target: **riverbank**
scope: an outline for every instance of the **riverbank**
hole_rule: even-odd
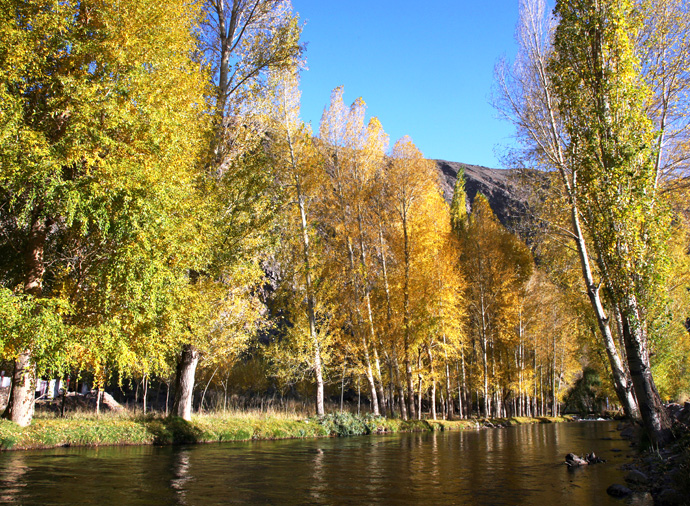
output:
[[[303,418],[286,416],[253,414],[249,415],[221,414],[197,415],[189,423],[179,418],[165,418],[159,415],[110,417],[82,416],[67,418],[45,418],[37,417],[29,427],[23,428],[4,420],[0,420],[0,450],[14,450],[43,449],[70,446],[145,445],[191,444],[236,441],[345,436],[384,433],[459,430],[502,427],[531,423],[548,423],[572,421],[570,417],[547,417],[531,418],[517,417],[504,419],[434,420],[404,420],[336,412],[323,417]]]
[[[674,429],[676,439],[660,449],[650,448],[644,449],[631,461],[620,468],[628,472],[624,475],[625,485],[619,484],[612,485],[607,492],[618,497],[624,497],[634,494],[647,494],[652,497],[654,505],[663,506],[690,506],[690,430],[685,426],[676,425]],[[625,423],[621,428],[623,437],[631,440],[631,445],[639,447],[648,445],[640,429]]]

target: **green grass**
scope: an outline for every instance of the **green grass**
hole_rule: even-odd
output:
[[[488,425],[486,419],[448,421],[442,420],[412,420],[388,419],[367,414],[358,415],[347,413],[331,413],[323,417],[303,418],[296,414],[228,413],[197,415],[189,422],[173,417],[165,418],[160,415],[138,416],[126,413],[98,417],[94,414],[78,413],[66,418],[58,418],[44,414],[37,416],[29,427],[23,428],[4,420],[0,420],[0,449],[33,449],[66,446],[132,445],[149,444],[183,444],[236,441],[362,435],[377,433],[416,432],[472,429]],[[490,420],[490,424],[504,426],[528,423],[547,423],[569,420],[565,418],[540,417],[535,419],[514,417],[514,418]]]

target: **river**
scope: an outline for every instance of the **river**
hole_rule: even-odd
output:
[[[0,503],[29,505],[184,505],[205,506],[230,504],[285,505],[397,504],[402,505],[622,505],[621,501],[609,497],[605,490],[611,483],[624,483],[619,468],[633,452],[626,441],[621,440],[614,422],[570,423],[529,425],[500,429],[404,434],[301,440],[265,441],[172,447],[132,447],[64,448],[50,450],[0,453]],[[571,452],[581,454],[594,451],[609,462],[570,471],[563,463],[565,454]]]

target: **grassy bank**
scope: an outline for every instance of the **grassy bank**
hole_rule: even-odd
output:
[[[190,423],[178,418],[164,418],[160,416],[134,416],[128,415],[96,417],[92,415],[77,415],[66,418],[37,417],[29,427],[24,428],[0,419],[0,449],[5,450],[35,449],[68,446],[133,445],[148,444],[185,444],[269,439],[306,438],[404,432],[472,429],[486,427],[506,426],[527,423],[546,423],[569,420],[565,418],[518,418],[485,420],[481,419],[449,421],[387,419],[368,415],[359,416],[348,413],[329,414],[324,417],[306,419],[295,416],[266,415],[258,414],[216,414],[195,416]]]

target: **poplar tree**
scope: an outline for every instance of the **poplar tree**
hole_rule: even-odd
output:
[[[654,443],[663,443],[670,438],[670,422],[662,404],[652,375],[648,349],[649,309],[660,292],[658,287],[663,277],[667,221],[656,191],[657,173],[653,123],[644,109],[650,93],[642,78],[633,40],[638,29],[634,22],[632,1],[581,0],[573,2],[557,2],[555,12],[559,20],[554,39],[554,59],[550,66],[560,104],[560,109],[569,139],[566,155],[573,165],[580,167],[580,192],[577,196],[599,260],[600,267],[613,308],[620,315],[622,331],[630,373],[645,429]]]
[[[520,4],[520,19],[516,34],[519,50],[515,61],[511,67],[504,61],[497,64],[496,73],[498,93],[495,103],[500,112],[516,126],[516,137],[522,147],[511,154],[518,167],[535,167],[547,171],[556,171],[550,187],[556,195],[549,195],[548,202],[553,203],[556,209],[565,209],[568,217],[560,222],[551,209],[540,215],[541,223],[547,223],[550,233],[574,244],[579,258],[581,277],[598,325],[600,339],[607,353],[616,394],[627,416],[634,420],[640,417],[627,364],[617,346],[606,301],[601,290],[600,276],[589,235],[583,220],[583,204],[578,198],[581,186],[580,167],[567,153],[568,136],[560,108],[560,101],[555,88],[555,77],[549,69],[549,63],[553,57],[553,35],[557,20],[549,13],[543,0],[523,0]],[[543,180],[538,180],[532,186],[543,187]]]
[[[396,284],[398,288],[402,319],[401,324],[403,360],[407,390],[407,409],[410,417],[415,418],[418,412],[415,403],[413,380],[412,358],[417,344],[416,323],[414,316],[415,305],[414,280],[418,274],[419,260],[423,253],[420,242],[424,221],[418,218],[427,199],[433,194],[438,192],[438,176],[431,162],[425,159],[410,138],[406,136],[398,140],[394,145],[388,170],[387,200],[391,210],[391,222],[394,236],[391,242],[397,266]]]

